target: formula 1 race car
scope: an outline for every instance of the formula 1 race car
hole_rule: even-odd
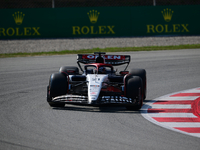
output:
[[[129,110],[138,110],[143,106],[143,101],[146,97],[146,71],[143,69],[133,69],[129,71],[126,71],[131,59],[129,55],[107,55],[103,52],[96,52],[93,54],[77,54],[77,63],[79,67],[66,66],[61,67],[58,73],[54,73],[50,76],[49,83],[47,87],[47,101],[51,107],[63,107],[67,104],[83,104],[100,106],[104,104],[118,104],[124,106]],[[118,66],[121,65],[126,65],[125,69],[118,73],[114,70],[113,66]],[[79,68],[83,72],[79,74]]]

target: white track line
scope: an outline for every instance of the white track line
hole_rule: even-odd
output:
[[[152,117],[164,117],[162,118],[167,117],[173,117],[171,118],[176,117],[182,117],[195,118],[199,118],[192,113],[149,113],[149,116]]]
[[[164,122],[159,124],[171,127],[200,127],[200,123],[182,123],[184,122],[178,123],[179,122],[176,123],[172,122],[174,123],[170,123],[166,122],[168,123]]]
[[[192,101],[198,98],[198,96],[182,97],[175,97],[165,96],[167,97],[162,97],[155,99],[158,101],[167,101],[165,100],[173,101],[182,100],[180,101],[191,100]],[[173,95],[173,94],[172,93],[172,95]]]
[[[191,89],[186,92],[188,93],[200,93],[200,90],[195,89]]]

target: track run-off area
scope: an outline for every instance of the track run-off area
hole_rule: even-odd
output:
[[[0,90],[0,149],[5,150],[94,150],[171,150],[199,150],[200,144],[199,131],[199,112],[200,62],[200,49],[187,49],[185,50],[173,50],[113,53],[118,54],[131,55],[131,60],[128,69],[137,68],[142,68],[146,69],[147,75],[147,97],[144,103],[144,107],[139,111],[130,111],[123,107],[98,107],[74,105],[67,105],[63,108],[51,108],[46,101],[46,91],[50,75],[59,71],[60,66],[77,66],[76,55],[66,55],[44,56],[7,58],[0,58],[0,79],[1,83]],[[114,67],[119,71],[123,70],[125,66]]]

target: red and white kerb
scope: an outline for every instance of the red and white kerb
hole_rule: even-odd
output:
[[[176,131],[194,136],[199,137],[200,137],[200,88],[194,88],[196,89],[192,89],[172,94],[164,96],[161,97],[156,99],[152,102],[148,103],[143,106],[142,114],[145,118],[154,123],[163,127]]]

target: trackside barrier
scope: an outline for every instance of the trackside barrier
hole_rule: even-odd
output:
[[[189,6],[151,6],[129,7],[79,7],[57,8],[49,8],[15,9],[0,9],[1,18],[0,27],[0,39],[15,39],[38,38],[70,38],[93,37],[110,37],[133,36],[152,36],[175,35],[200,35],[200,5],[191,5]]]

